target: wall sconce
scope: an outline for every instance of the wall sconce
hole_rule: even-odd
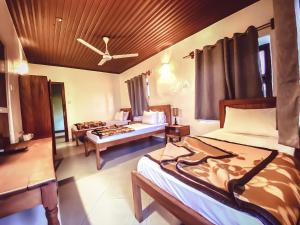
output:
[[[167,77],[169,76],[171,71],[170,70],[170,64],[169,63],[166,63],[162,64],[160,71],[161,75]]]
[[[18,63],[15,69],[15,72],[18,74],[23,75],[28,73],[29,69],[28,70],[28,65],[26,61],[20,61],[22,62]]]

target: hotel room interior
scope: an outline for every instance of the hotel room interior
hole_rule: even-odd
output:
[[[71,0],[0,0],[0,225],[137,225],[300,225],[300,103],[300,5],[298,0]]]

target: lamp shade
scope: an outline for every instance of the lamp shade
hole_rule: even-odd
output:
[[[172,108],[172,113],[174,117],[175,115],[175,117],[179,115],[179,109],[177,108]]]

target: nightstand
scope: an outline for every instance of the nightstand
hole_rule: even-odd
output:
[[[167,143],[169,139],[172,143],[175,140],[181,141],[181,138],[190,134],[190,126],[188,125],[169,125],[165,127],[165,131],[166,141]]]

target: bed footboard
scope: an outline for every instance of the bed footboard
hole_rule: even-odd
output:
[[[153,198],[186,225],[213,225],[212,223],[193,210],[154,184],[149,180],[141,175],[136,171],[132,171],[132,186],[134,207],[135,217],[139,222],[143,222],[143,216],[141,196],[141,189]]]

